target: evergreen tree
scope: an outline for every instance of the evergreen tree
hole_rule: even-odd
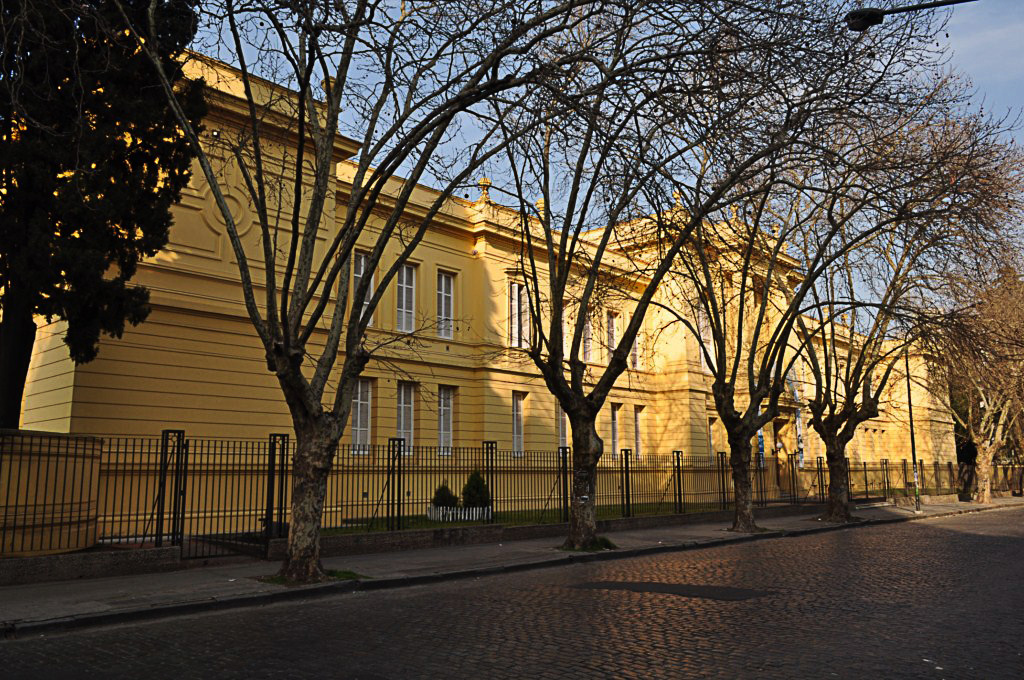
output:
[[[136,325],[148,316],[148,291],[130,283],[140,258],[153,255],[166,244],[171,221],[170,207],[179,200],[195,154],[180,130],[152,71],[154,67],[127,32],[117,4],[100,0],[4,0],[0,7],[0,357],[0,427],[17,427],[27,371],[36,331],[34,317],[67,320],[66,342],[71,358],[78,364],[95,358],[101,332],[119,338],[126,322]],[[196,17],[188,0],[169,0],[158,5],[157,28],[164,65],[181,91],[188,116],[197,125],[205,112],[201,83],[184,82],[179,58],[196,31]],[[138,26],[150,3],[139,0],[123,4]]]

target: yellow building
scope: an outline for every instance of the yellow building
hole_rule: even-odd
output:
[[[369,343],[390,341],[414,330],[413,339],[383,349],[365,370],[345,444],[383,444],[396,435],[417,446],[478,446],[482,440],[496,440],[501,448],[515,451],[552,450],[568,442],[567,426],[538,373],[518,346],[517,312],[520,243],[509,226],[518,216],[490,200],[485,182],[477,200],[452,196],[374,314]],[[62,343],[62,322],[40,327],[29,373],[22,423],[25,428],[94,435],[154,435],[164,428],[179,428],[196,437],[263,438],[271,433],[291,431],[290,419],[276,379],[267,371],[264,352],[244,310],[232,250],[209,188],[198,171],[177,207],[167,249],[140,266],[136,281],[151,290],[152,313],[144,324],[127,330],[122,339],[103,338],[95,362],[73,366]],[[696,342],[682,328],[647,334],[604,408],[598,424],[608,452],[628,447],[634,451],[707,455],[727,449]],[[892,396],[879,419],[867,423],[849,449],[853,462],[910,458],[904,387],[894,378]],[[796,454],[801,438],[806,462],[825,453],[799,407],[799,379],[793,383],[797,393],[784,398],[782,413],[756,443],[767,454]],[[919,459],[944,462],[955,459],[951,419],[922,388],[913,394]],[[247,248],[258,248],[258,232],[238,176],[224,164],[226,195]],[[586,354],[596,366],[604,362],[607,342],[621,327],[623,309],[591,309],[592,339]],[[206,125],[209,134],[231,128],[242,102],[227,83],[217,88]],[[354,142],[339,137],[333,211],[346,203]],[[423,211],[438,192],[417,186],[408,210]],[[383,265],[393,262],[398,248],[383,257]],[[330,238],[333,224],[327,223],[324,238]],[[357,250],[354,271],[361,273]]]

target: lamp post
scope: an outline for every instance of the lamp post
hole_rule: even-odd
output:
[[[844,18],[850,31],[863,32],[872,26],[881,24],[887,15],[921,10],[978,1],[976,0],[939,0],[889,9],[865,8],[850,11]]]
[[[907,390],[907,397],[910,433],[915,499],[915,513],[921,513],[921,504],[918,477],[918,468],[916,454],[916,446],[912,403],[910,369],[909,368],[909,348],[905,346],[905,367]]]

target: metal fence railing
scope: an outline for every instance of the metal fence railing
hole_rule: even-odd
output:
[[[102,472],[101,468],[102,440],[91,437],[71,437],[24,431],[0,430],[0,554],[42,554],[88,547],[95,543],[99,534],[99,489]]]
[[[183,431],[167,430],[158,438],[96,438],[0,431],[0,555],[34,554],[108,544],[180,546],[185,558],[238,552],[263,555],[272,539],[286,536],[291,511],[293,438],[278,434],[264,440],[233,440],[187,437]],[[339,446],[327,477],[321,527],[325,535],[451,526],[460,523],[542,524],[568,521],[571,460],[570,449],[518,451],[498,448],[495,441],[476,447],[405,447],[403,440],[393,439],[385,446]],[[637,454],[625,449],[602,458],[597,467],[595,499],[598,519],[727,510],[734,506],[732,475],[727,454],[687,455],[680,451]],[[749,470],[756,506],[822,502],[827,494],[828,470],[821,458],[801,467],[796,456],[755,458]],[[909,463],[884,461],[849,465],[849,489],[854,500],[913,493],[913,472]],[[918,474],[922,494],[953,493],[958,478],[952,464],[919,463]],[[1021,467],[1001,466],[994,477],[994,489],[1020,490]],[[483,479],[485,504],[471,508],[462,490],[475,472]],[[459,499],[455,508],[434,506],[434,496],[443,484]]]

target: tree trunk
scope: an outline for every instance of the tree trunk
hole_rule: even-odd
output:
[[[729,437],[730,449],[730,462],[734,487],[735,507],[734,523],[731,530],[736,532],[753,533],[761,531],[755,522],[753,510],[753,498],[752,481],[750,473],[751,441],[751,435]]]
[[[826,459],[829,471],[829,481],[825,512],[820,518],[821,520],[834,523],[848,523],[854,521],[851,513],[848,483],[848,466],[845,454],[845,445],[841,442],[833,439],[825,442],[826,454]]]
[[[337,438],[331,437],[328,429],[325,425],[311,424],[302,427],[296,426],[296,449],[292,465],[292,491],[291,518],[288,535],[287,556],[278,574],[289,581],[306,582],[323,580],[325,576],[320,559],[320,532],[329,471],[338,442]]]
[[[36,326],[33,319],[33,305],[28,297],[20,294],[17,286],[13,286],[4,291],[2,314],[0,318],[0,428],[19,428],[22,400],[36,332]]]
[[[991,502],[992,465],[995,451],[995,447],[986,445],[980,445],[978,449],[975,468],[977,479],[977,485],[974,492],[973,498],[973,502],[986,504]]]
[[[596,491],[597,463],[603,451],[603,442],[597,433],[595,419],[571,419],[573,449],[572,453],[571,494],[569,513],[569,532],[562,549],[575,550],[590,550],[602,547],[597,537],[596,518]]]

